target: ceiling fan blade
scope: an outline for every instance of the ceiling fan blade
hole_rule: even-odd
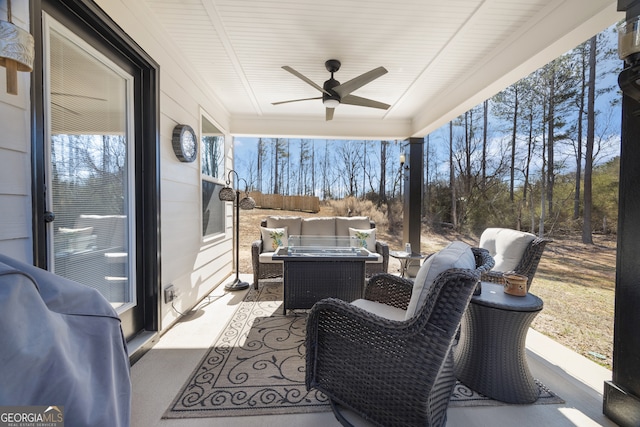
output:
[[[314,82],[310,79],[288,66],[283,66],[282,68],[287,71],[304,81],[318,90],[328,95],[332,95],[330,93],[326,91],[320,86]]]
[[[335,108],[326,108],[326,121],[329,121],[333,119]]]
[[[340,99],[342,104],[346,104],[367,107],[376,108],[386,110],[391,106],[387,104],[369,99],[356,96],[352,95],[348,95]]]
[[[311,98],[307,98],[291,100],[276,102],[272,103],[272,105],[277,105],[294,102],[304,101],[311,100],[315,100],[322,99],[322,97],[313,97]]]
[[[361,87],[380,77],[388,72],[385,68],[381,66],[352,79],[333,88],[333,89],[340,97],[344,97]]]

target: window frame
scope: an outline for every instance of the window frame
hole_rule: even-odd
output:
[[[226,186],[226,177],[228,172],[227,165],[227,161],[229,145],[228,146],[229,137],[221,128],[217,122],[201,107],[200,113],[199,134],[199,162],[198,164],[200,176],[200,207],[199,211],[200,215],[200,235],[203,242],[208,243],[219,240],[226,237],[227,223],[227,202],[221,201],[221,214],[223,218],[222,223],[222,229],[210,234],[206,234],[203,225],[204,214],[203,211],[204,207],[202,194],[204,189],[204,182],[211,183],[222,186]],[[214,177],[208,174],[203,173],[203,155],[204,151],[201,146],[204,144],[203,137],[203,130],[204,120],[206,120],[217,129],[223,139],[222,156],[222,177]]]

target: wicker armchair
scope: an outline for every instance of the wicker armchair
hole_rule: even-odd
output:
[[[554,240],[543,238],[539,238],[532,234],[508,229],[487,229],[480,238],[480,247],[487,249],[493,257],[499,258],[502,255],[490,244],[485,244],[485,233],[497,232],[499,233],[503,230],[512,235],[517,233],[528,238],[528,242],[525,247],[521,257],[517,262],[514,268],[509,268],[509,270],[522,275],[527,276],[527,291],[529,291],[540,260],[546,245]],[[481,280],[501,284],[506,284],[506,280],[504,276],[505,271],[492,270],[482,273]],[[497,264],[495,268],[500,268]]]
[[[449,269],[438,275],[429,289],[426,301],[410,319],[401,321],[390,320],[338,299],[325,299],[315,304],[308,316],[306,343],[306,385],[308,389],[317,388],[330,398],[335,415],[342,424],[349,425],[337,409],[336,403],[347,407],[375,425],[401,425],[440,426],[445,424],[447,406],[455,383],[451,347],[462,317],[482,272],[493,267],[493,260],[486,250],[473,248],[477,269]],[[365,299],[387,304],[402,310],[407,310],[414,282],[385,273],[372,277],[365,291]]]

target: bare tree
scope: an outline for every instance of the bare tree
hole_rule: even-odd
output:
[[[574,207],[573,218],[578,220],[580,213],[581,185],[582,173],[582,150],[583,118],[585,106],[585,96],[587,84],[587,61],[585,53],[587,43],[584,43],[576,49],[577,53],[578,64],[580,68],[580,93],[576,98],[578,110],[578,116],[576,121],[577,131],[577,135],[575,144],[576,156],[576,165],[574,197]]]
[[[488,114],[489,116],[488,99],[483,102],[483,133],[482,156],[481,166],[482,172],[482,184],[484,188],[486,181],[486,159],[487,149],[488,127]]]
[[[424,184],[423,191],[423,196],[422,217],[426,216],[429,208],[430,198],[430,148],[430,137],[431,136],[427,135],[424,142],[425,146],[424,155],[425,175],[423,180]]]
[[[329,198],[332,193],[329,187],[329,165],[332,163],[330,159],[329,152],[329,142],[325,139],[325,148],[323,162],[322,178],[323,184],[322,183],[323,189],[323,199],[325,200]]]
[[[358,181],[357,177],[362,159],[362,155],[356,143],[352,141],[343,141],[341,145],[337,148],[337,153],[341,163],[342,178],[347,189],[347,196],[356,196],[358,192]]]
[[[312,144],[311,147],[311,169],[312,167],[311,174],[311,195],[314,196],[316,195],[316,191],[315,170],[315,162],[316,144]]]
[[[262,138],[259,138],[258,142],[257,153],[257,191],[263,191],[262,178],[263,180],[263,165],[266,155],[266,149],[265,144]]]
[[[577,85],[573,63],[569,55],[563,55],[543,67],[541,75],[543,79],[541,89],[546,93],[546,118],[547,124],[546,128],[547,134],[546,146],[547,152],[546,189],[549,215],[553,215],[553,195],[557,165],[555,157],[555,143],[567,138],[566,134],[561,133],[566,125],[564,118],[567,114],[568,101],[576,96],[575,86]]]
[[[593,36],[589,42],[589,72],[588,89],[587,112],[587,137],[585,151],[584,192],[583,222],[582,235],[582,242],[586,244],[593,244],[591,226],[592,190],[592,180],[593,152],[595,128],[595,86],[596,64],[596,50],[597,36]]]
[[[451,194],[451,221],[454,227],[457,228],[457,205],[456,201],[455,180],[455,168],[453,158],[453,121],[449,121],[449,166],[450,170],[449,183]]]
[[[283,174],[279,172],[283,169],[284,162],[288,160],[288,153],[285,148],[285,144],[286,140],[280,138],[276,138],[273,148],[273,194],[279,194],[282,189],[283,185]]]
[[[514,199],[515,180],[516,160],[516,152],[518,128],[519,126],[518,120],[520,113],[520,96],[522,81],[519,81],[502,91],[494,97],[495,102],[494,109],[497,115],[511,122],[511,130],[510,149],[511,147],[510,164],[509,198],[513,203]]]
[[[380,171],[379,192],[378,207],[380,207],[383,203],[387,203],[386,188],[386,183],[387,175],[386,177],[387,161],[387,156],[389,141],[381,141],[380,148]]]

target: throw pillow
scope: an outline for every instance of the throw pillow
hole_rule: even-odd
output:
[[[430,289],[433,283],[439,274],[451,268],[458,268],[475,269],[476,265],[475,258],[469,245],[460,241],[454,241],[442,250],[427,258],[418,272],[414,282],[411,298],[407,308],[406,319],[412,318],[420,309],[426,301]]]
[[[360,229],[371,229],[371,222],[368,217],[364,216],[360,216],[356,217],[335,217],[336,235],[345,237],[349,236],[349,228]]]
[[[261,234],[263,245],[263,251],[272,252],[276,250],[280,246],[287,246],[288,242],[287,227],[281,228],[273,228],[261,227]]]
[[[354,242],[356,247],[364,248],[372,252],[375,252],[376,234],[376,228],[363,229],[359,229],[349,228],[349,233],[350,237]]]

